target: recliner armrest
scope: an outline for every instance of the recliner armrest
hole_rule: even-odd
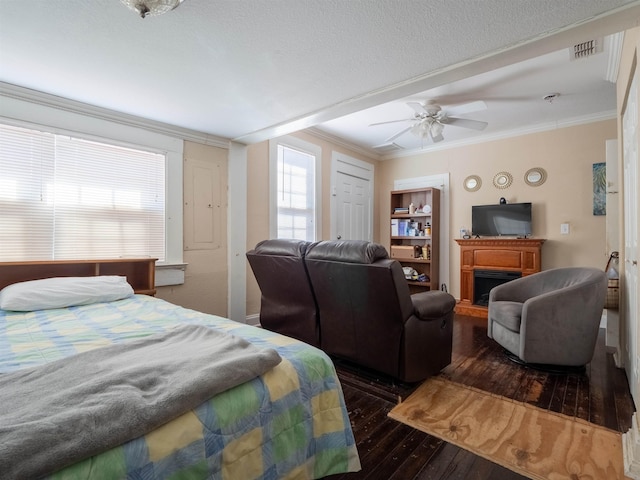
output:
[[[448,293],[440,291],[428,291],[415,294],[411,296],[415,314],[420,320],[432,320],[441,318],[451,312],[455,306],[455,298]]]

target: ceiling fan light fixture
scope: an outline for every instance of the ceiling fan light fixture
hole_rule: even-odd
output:
[[[437,121],[433,121],[431,124],[430,129],[430,133],[432,137],[432,138],[439,137],[441,136],[444,129],[444,125]]]
[[[430,138],[435,143],[440,142],[444,140],[443,133],[445,126],[449,125],[481,131],[487,127],[487,122],[451,116],[449,114],[463,114],[487,109],[486,103],[480,100],[452,106],[445,110],[433,100],[429,100],[424,104],[414,101],[406,103],[414,112],[413,117],[409,118],[373,123],[368,126],[374,126],[402,122],[411,122],[411,125],[404,128],[385,140],[386,143],[391,142],[408,132],[419,138],[423,141]]]
[[[430,100],[426,102],[426,103],[423,107],[428,116],[434,117],[440,113],[442,109],[441,109],[440,105],[436,104],[434,100]]]
[[[134,11],[143,18],[147,16],[155,16],[164,14],[174,9],[181,4],[185,0],[121,0],[121,2],[133,11]]]
[[[421,138],[423,138],[429,135],[429,126],[428,126],[426,121],[421,121],[417,123],[411,128],[411,133]]]

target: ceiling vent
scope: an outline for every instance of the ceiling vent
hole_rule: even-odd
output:
[[[383,154],[391,153],[399,150],[403,150],[405,148],[393,142],[387,142],[389,143],[385,143],[378,145],[374,146],[371,148],[375,149],[378,153]]]
[[[589,57],[601,52],[602,52],[603,43],[602,39],[593,39],[577,44],[575,44],[571,53],[571,60],[577,60]]]

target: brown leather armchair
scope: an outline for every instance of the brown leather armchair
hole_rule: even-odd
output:
[[[411,295],[400,264],[389,258],[386,249],[381,245],[364,241],[322,241],[310,245],[306,250],[305,261],[320,313],[321,348],[329,354],[390,375],[406,382],[416,382],[436,373],[451,362],[453,314],[455,300],[448,292],[432,291]]]
[[[265,328],[300,340],[315,346],[320,347],[318,319],[318,310],[304,262],[304,255],[311,242],[283,239],[273,239],[260,242],[246,255],[261,291],[260,323]]]

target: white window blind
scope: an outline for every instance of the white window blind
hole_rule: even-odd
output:
[[[279,144],[277,152],[278,157],[277,166],[277,238],[291,238],[310,241],[315,241],[315,181],[316,159],[315,155]]]
[[[0,261],[115,258],[124,257],[151,257],[165,260],[165,155],[74,138],[56,134],[0,125]]]

